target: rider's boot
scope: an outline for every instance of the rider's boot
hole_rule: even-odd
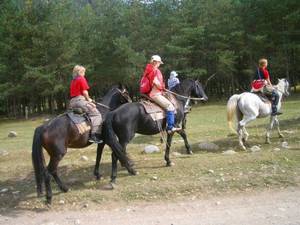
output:
[[[167,122],[167,127],[166,129],[167,133],[173,133],[181,130],[181,128],[178,128],[174,126],[175,120],[174,111],[167,111],[167,118],[166,116]]]
[[[95,127],[92,127],[91,135],[90,136],[88,141],[92,143],[96,143],[99,144],[103,142],[100,138],[101,134],[101,126],[97,127],[96,126],[96,130]]]
[[[281,113],[283,112],[279,112],[277,109],[277,106],[279,101],[279,97],[277,92],[275,91],[273,91],[272,94],[272,111],[271,115],[274,116],[283,114]]]

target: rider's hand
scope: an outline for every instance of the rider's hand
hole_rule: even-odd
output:
[[[96,108],[96,105],[92,102],[87,103],[94,108]]]

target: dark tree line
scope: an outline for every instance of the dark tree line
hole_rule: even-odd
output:
[[[154,54],[160,54],[165,63],[161,68],[166,78],[171,70],[176,70],[183,77],[197,78],[204,82],[211,75],[216,73],[215,77],[208,83],[206,89],[209,96],[226,97],[233,93],[248,90],[259,57],[269,58],[269,68],[274,84],[279,77],[287,77],[295,89],[300,79],[300,67],[299,63],[300,51],[300,29],[300,1],[295,0],[137,0],[5,0],[0,2],[0,114],[11,116],[21,116],[28,109],[30,113],[52,112],[65,110],[68,100],[68,91],[72,69],[75,64],[81,64],[87,67],[87,78],[92,87],[92,96],[101,96],[113,84],[120,82],[127,84],[133,95],[137,94],[139,79],[150,56]]]

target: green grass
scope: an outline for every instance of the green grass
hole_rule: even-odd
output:
[[[59,165],[59,171],[63,180],[72,189],[67,193],[61,193],[53,182],[53,200],[52,209],[56,210],[67,209],[81,209],[86,204],[95,207],[101,207],[105,205],[118,204],[133,201],[157,201],[172,200],[180,198],[193,199],[209,195],[220,195],[227,193],[245,192],[255,190],[262,190],[266,188],[278,188],[290,186],[298,186],[300,182],[300,125],[300,101],[294,97],[283,104],[283,114],[280,118],[281,128],[285,136],[284,140],[289,143],[290,149],[282,149],[281,141],[274,130],[271,140],[271,145],[264,144],[265,129],[268,119],[259,119],[248,125],[249,145],[261,145],[262,150],[255,153],[240,151],[236,136],[228,136],[229,132],[226,121],[225,103],[196,105],[188,116],[187,133],[194,155],[186,155],[184,145],[179,136],[175,134],[172,146],[172,152],[178,152],[182,154],[178,156],[171,155],[171,159],[176,165],[172,167],[165,167],[163,147],[159,142],[159,135],[151,136],[137,136],[128,146],[127,151],[135,162],[139,175],[130,177],[123,168],[119,168],[116,188],[112,191],[104,190],[104,186],[108,184],[111,170],[110,150],[106,147],[101,166],[104,177],[101,181],[95,181],[92,174],[96,152],[96,145],[81,149],[70,149]],[[43,199],[36,198],[35,185],[31,160],[31,147],[34,128],[41,124],[45,118],[40,118],[35,120],[21,121],[0,121],[0,191],[4,188],[9,188],[8,192],[0,194],[0,213],[8,213],[14,210],[47,210]],[[199,149],[198,144],[203,141],[209,141],[219,145],[220,149],[216,152],[207,152]],[[153,154],[142,154],[143,147],[149,144],[159,145],[161,152]],[[229,149],[234,149],[238,154],[228,156],[221,153]],[[8,139],[7,135],[10,130],[18,132],[18,137]],[[84,162],[79,159],[83,154],[90,159]],[[281,148],[280,151],[272,151],[276,147]],[[60,200],[64,200],[64,204],[60,204]],[[213,169],[213,173],[208,171]]]

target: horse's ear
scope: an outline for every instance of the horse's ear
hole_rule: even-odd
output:
[[[118,83],[118,87],[121,91],[122,89],[123,91],[124,87],[122,83]]]

